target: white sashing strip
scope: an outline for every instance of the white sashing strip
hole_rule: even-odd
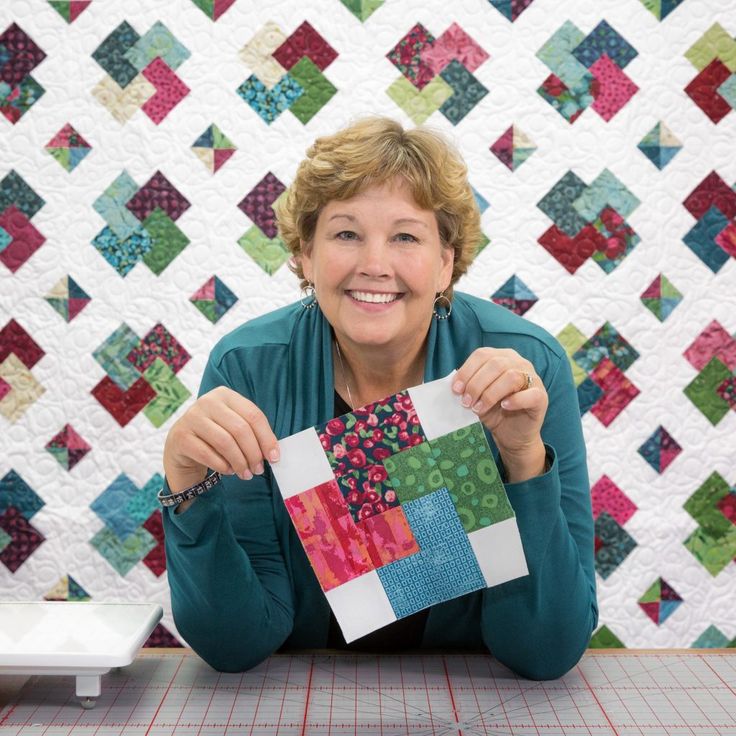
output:
[[[421,425],[428,440],[432,440],[478,421],[478,416],[468,408],[462,406],[460,397],[452,392],[451,388],[456,372],[454,371],[446,377],[408,389],[409,395],[414,405]]]
[[[516,578],[528,575],[528,570],[516,519],[511,518],[470,533],[468,537],[488,587],[494,586]]]
[[[282,495],[286,499],[324,483],[336,479],[315,429],[311,427],[300,432],[280,440],[279,439],[280,458],[279,462],[273,463],[271,467]]]
[[[396,620],[396,616],[376,571],[371,571],[325,593],[347,643],[359,638]]]

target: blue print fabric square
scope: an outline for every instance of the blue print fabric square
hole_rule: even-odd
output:
[[[465,531],[447,489],[443,488],[428,495],[404,504],[403,508],[420,549],[418,553],[393,562],[377,569],[378,575],[397,618],[405,617],[431,605],[439,600],[448,600],[485,587],[485,582]]]

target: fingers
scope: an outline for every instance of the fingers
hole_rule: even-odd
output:
[[[260,456],[256,464],[267,458],[270,462],[277,462],[279,458],[279,449],[277,440],[264,413],[252,402],[240,395],[231,391],[225,397],[225,404],[240,421],[234,420],[230,417],[232,426],[236,431],[241,430],[249,440],[252,433],[259,450]],[[248,432],[243,425],[247,425]],[[256,452],[251,456],[255,457]]]
[[[462,404],[482,416],[506,398],[518,393],[525,393],[535,387],[545,395],[540,379],[535,373],[533,365],[514,351],[489,348],[482,348],[475,351],[457,372],[453,384],[453,391],[461,396]],[[539,401],[538,392],[534,400]]]

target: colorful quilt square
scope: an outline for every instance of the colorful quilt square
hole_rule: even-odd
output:
[[[281,458],[271,469],[302,544],[348,642],[427,606],[528,574],[517,523],[493,458],[483,426],[473,412],[463,406],[451,390],[452,373],[442,379],[422,384],[280,440]]]

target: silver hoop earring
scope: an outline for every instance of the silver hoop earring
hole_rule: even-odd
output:
[[[304,309],[313,309],[317,305],[316,294],[314,287],[310,282],[308,285],[302,289],[303,295],[300,301],[301,304]]]
[[[435,319],[441,320],[445,320],[450,317],[452,310],[452,303],[449,297],[446,296],[443,291],[435,298],[433,306],[433,315]],[[446,302],[446,308],[441,306],[442,301]],[[446,313],[442,314],[438,309],[444,309]]]

